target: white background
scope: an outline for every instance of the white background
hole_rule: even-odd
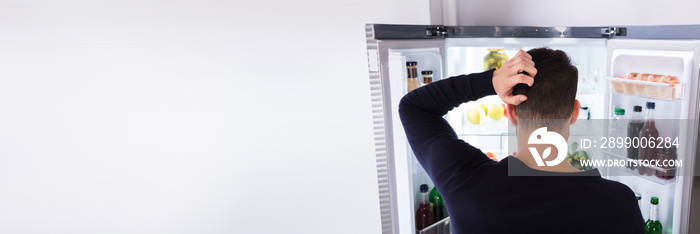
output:
[[[1,1],[0,6],[0,233],[380,233],[380,222],[369,93],[365,36],[365,24],[373,22],[426,24],[429,20],[427,2],[414,0],[291,1]]]
[[[364,23],[429,24],[428,0],[195,1],[191,0],[12,1],[0,1],[0,233],[380,233],[380,226],[372,136]],[[697,2],[621,1],[491,1],[485,4],[475,0],[459,2],[461,24],[497,25],[581,25],[699,23],[693,11],[699,7]],[[541,9],[554,14],[540,14]]]

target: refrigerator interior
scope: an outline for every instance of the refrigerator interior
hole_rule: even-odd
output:
[[[657,119],[693,119],[696,112],[694,107],[697,96],[697,80],[691,79],[697,76],[698,61],[692,59],[697,56],[697,42],[687,43],[647,40],[643,41],[627,40],[556,38],[450,38],[442,40],[425,40],[384,42],[384,49],[380,49],[382,75],[388,78],[388,85],[384,84],[384,92],[390,94],[390,100],[393,153],[393,194],[396,210],[392,211],[399,233],[415,232],[415,213],[420,201],[419,185],[428,184],[431,190],[434,185],[415,158],[408,144],[396,109],[401,98],[407,91],[406,61],[418,62],[418,72],[432,70],[434,82],[452,76],[484,71],[484,57],[490,48],[501,48],[510,59],[520,49],[526,50],[544,46],[565,51],[579,70],[579,82],[577,96],[582,105],[588,107],[589,115],[583,114],[578,119],[609,119],[613,107],[622,107],[631,112],[631,105],[644,105],[645,101],[653,100],[657,102]],[[624,183],[642,196],[641,208],[643,217],[648,218],[650,206],[648,201],[652,195],[660,198],[659,216],[665,231],[669,233],[679,233],[685,203],[680,201],[688,198],[687,182],[682,176],[667,182],[641,176],[630,175],[607,177]],[[449,113],[445,117],[461,138],[485,152],[493,152],[500,160],[514,152],[507,152],[508,123],[506,117],[496,121],[483,114],[483,123],[473,124],[468,120],[467,113],[470,109],[478,108],[483,104],[488,107],[502,103],[497,96],[489,96],[473,102],[463,104]],[[663,100],[612,92],[610,77],[625,76],[629,71],[677,76],[683,85],[683,96],[677,100]],[[669,126],[660,131],[660,135],[678,135],[695,143],[696,137],[692,129],[683,129],[678,126]],[[695,154],[694,144],[687,144],[678,154]],[[587,128],[591,121],[579,120],[572,128]],[[693,160],[685,162],[692,165]],[[423,79],[418,75],[421,84]]]
[[[614,90],[612,80],[606,83],[610,85],[606,112],[610,113],[613,108],[622,108],[630,112],[635,104],[641,106],[646,110],[645,102],[656,102],[655,118],[660,137],[682,138],[677,153],[680,158],[684,158],[686,166],[691,164],[694,159],[695,139],[694,128],[688,128],[685,121],[663,121],[667,120],[690,119],[696,118],[694,109],[697,92],[697,80],[692,79],[697,76],[697,62],[693,58],[697,56],[697,42],[649,40],[609,40],[608,47],[610,69],[608,75],[609,79],[613,77],[623,77],[631,72],[657,74],[678,77],[679,83],[682,87],[674,91],[674,96],[660,97],[657,91],[665,87],[657,87],[649,86],[633,94],[622,92],[619,85],[618,90]],[[684,211],[689,204],[683,202],[689,198],[689,187],[685,185],[691,177],[683,176],[677,176],[670,180],[660,179],[654,176],[640,175],[637,170],[617,169],[624,172],[607,177],[626,184],[634,191],[642,196],[641,209],[644,220],[648,219],[651,206],[649,201],[653,195],[659,198],[659,206],[658,216],[665,233],[680,233],[682,225],[682,217],[687,219],[687,215]],[[679,171],[679,174],[691,175],[691,172]],[[683,167],[678,170],[692,170],[692,167]],[[632,83],[622,83],[631,87]]]
[[[606,54],[606,44],[604,39],[543,38],[534,39],[522,38],[483,38],[467,39],[447,39],[446,70],[447,76],[484,72],[484,58],[488,53],[488,49],[503,49],[508,58],[512,58],[521,49],[526,51],[533,48],[542,47],[547,47],[564,51],[571,57],[572,63],[579,69],[579,81],[577,93],[577,98],[583,106],[588,107],[588,112],[581,112],[580,119],[590,118],[603,119],[605,113],[602,106],[595,103],[603,103],[604,99],[603,93],[605,88],[604,77],[606,66],[605,60]],[[498,96],[494,95],[471,102],[463,104],[449,113],[447,118],[462,139],[479,148],[485,153],[494,153],[499,160],[512,154],[515,152],[507,152],[508,146],[508,121],[505,117],[495,120],[481,113],[482,123],[475,124],[469,121],[468,112],[481,106],[490,107],[494,105],[500,105],[502,102]],[[573,127],[586,126],[588,121],[578,121]]]
[[[388,70],[392,107],[397,107],[401,97],[407,93],[406,61],[416,61],[418,65],[418,72],[425,70],[433,70],[433,81],[456,75],[474,73],[484,71],[484,57],[490,48],[503,48],[510,59],[520,49],[526,50],[544,46],[565,51],[571,56],[573,62],[579,69],[580,77],[577,98],[585,105],[603,102],[605,64],[606,46],[604,39],[573,39],[569,38],[543,39],[516,39],[508,38],[500,39],[492,38],[490,39],[446,39],[445,48],[420,46],[420,42],[408,49],[398,45],[387,50]],[[396,189],[397,213],[400,233],[413,230],[415,226],[414,214],[420,203],[420,194],[418,189],[421,184],[428,184],[431,189],[434,185],[416,159],[406,141],[397,111],[393,111],[394,145],[394,156]],[[511,154],[507,150],[508,123],[505,117],[497,121],[483,115],[484,123],[473,124],[468,121],[466,115],[467,110],[482,104],[488,107],[502,103],[498,97],[494,95],[472,102],[464,104],[450,112],[445,117],[455,129],[461,138],[486,152],[494,152],[500,160]],[[592,118],[603,118],[604,112],[601,106],[590,105],[589,108]],[[579,124],[585,124],[584,120]]]

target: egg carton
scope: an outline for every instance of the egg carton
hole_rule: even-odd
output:
[[[623,77],[613,77],[609,78],[613,92],[640,96],[665,100],[673,100],[682,98],[683,84],[679,82],[677,77],[664,75],[641,73],[630,73]]]

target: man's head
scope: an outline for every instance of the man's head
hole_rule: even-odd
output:
[[[513,87],[513,95],[523,94],[527,96],[527,100],[519,105],[513,107],[517,119],[524,120],[542,119],[555,120],[555,119],[564,120],[572,118],[572,114],[578,114],[578,104],[575,98],[577,90],[578,76],[578,71],[576,67],[572,65],[569,56],[564,52],[560,50],[554,50],[547,48],[536,48],[526,52],[531,55],[537,71],[533,85],[519,84]]]

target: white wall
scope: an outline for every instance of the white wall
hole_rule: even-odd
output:
[[[364,24],[369,22],[428,24],[427,0],[268,1],[197,1],[193,0],[12,1],[0,1],[0,233],[380,233],[380,226],[369,100]]]
[[[518,26],[596,26],[619,25],[655,25],[678,24],[700,24],[700,19],[697,12],[700,7],[700,1],[692,0],[671,0],[665,1],[643,0],[593,0],[573,1],[551,0],[453,0],[456,1],[457,19],[456,23],[460,25],[495,25]]]

